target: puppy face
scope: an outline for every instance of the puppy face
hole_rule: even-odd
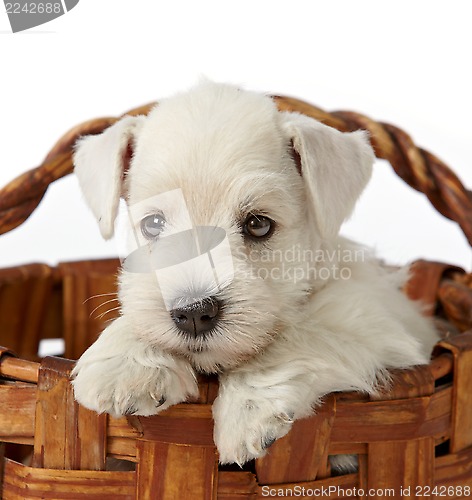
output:
[[[299,273],[301,256],[319,247],[324,240],[334,238],[369,177],[373,155],[362,134],[342,134],[298,114],[279,113],[271,99],[228,86],[205,83],[189,92],[164,101],[146,117],[125,118],[99,136],[81,139],[75,156],[76,170],[86,198],[97,218],[103,235],[111,237],[119,196],[126,198],[138,250],[122,269],[119,293],[123,314],[129,318],[138,336],[146,343],[190,360],[197,369],[210,372],[230,368],[259,352],[287,326],[301,322],[303,306],[314,283],[309,273]],[[301,172],[293,158],[293,147],[301,160]],[[132,148],[132,160],[127,165],[126,152]],[[145,255],[149,265],[136,265]]]

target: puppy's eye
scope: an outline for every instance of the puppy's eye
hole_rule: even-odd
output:
[[[270,218],[260,215],[250,215],[244,223],[243,228],[243,232],[247,235],[254,238],[261,238],[268,237],[272,234],[275,224]]]
[[[159,236],[163,230],[166,222],[164,217],[161,213],[158,213],[147,216],[141,220],[141,231],[143,235],[146,239],[153,239]]]

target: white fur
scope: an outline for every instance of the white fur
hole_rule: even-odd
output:
[[[166,213],[166,231],[177,233],[188,227],[188,218],[178,206],[152,206],[156,195],[181,189],[193,226],[216,226],[224,229],[233,253],[235,276],[218,289],[206,282],[200,269],[178,274],[167,285],[178,303],[187,292],[202,299],[215,295],[224,305],[218,326],[209,337],[190,340],[177,331],[158,289],[154,274],[123,271],[120,278],[121,317],[111,324],[79,360],[74,371],[75,398],[88,408],[117,415],[128,412],[149,415],[196,394],[195,371],[219,372],[221,390],[214,404],[215,438],[222,462],[243,462],[263,455],[268,444],[289,432],[292,422],[310,414],[328,392],[354,390],[374,393],[378,384],[388,382],[388,368],[404,368],[427,362],[437,337],[431,325],[400,291],[399,277],[384,270],[359,247],[337,235],[342,222],[350,214],[371,173],[373,154],[364,133],[344,134],[297,113],[280,113],[270,98],[223,85],[206,82],[185,93],[161,102],[146,118],[125,118],[99,136],[81,139],[75,157],[76,171],[95,216],[101,218],[102,234],[110,236],[120,192],[133,208],[136,232],[142,217],[159,210]],[[276,230],[266,242],[249,241],[242,233],[241,225],[249,213],[265,215],[276,221]],[[135,151],[125,180],[119,183],[124,171],[122,149],[131,139]],[[292,143],[302,161],[300,176],[291,154]],[[311,272],[298,272],[306,265],[306,255],[319,256],[310,262]],[[345,255],[365,255],[365,259],[347,259]]]
[[[112,237],[114,230],[114,222],[117,215],[119,200],[122,193],[122,184],[125,166],[123,157],[129,144],[133,142],[136,131],[143,122],[144,116],[135,117],[127,116],[108,128],[107,133],[97,136],[89,136],[77,142],[76,147],[75,162],[82,166],[75,171],[86,200],[93,213],[98,221],[102,236],[106,239]]]

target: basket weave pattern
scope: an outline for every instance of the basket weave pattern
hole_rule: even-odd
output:
[[[215,378],[201,378],[199,400],[175,406],[154,417],[113,418],[83,409],[74,400],[69,378],[74,362],[63,358],[37,359],[37,348],[41,338],[62,337],[66,342],[65,358],[76,359],[92,343],[111,316],[100,317],[100,302],[88,298],[97,295],[116,292],[117,259],[59,264],[56,268],[36,263],[0,270],[0,344],[8,346],[0,349],[0,491],[5,499],[51,498],[142,499],[219,499],[266,498],[270,488],[287,492],[308,492],[332,487],[330,498],[363,498],[358,491],[395,489],[395,498],[412,498],[426,487],[445,488],[448,498],[464,498],[465,487],[472,487],[472,316],[472,277],[457,267],[421,261],[416,263],[406,290],[410,297],[426,301],[428,314],[439,316],[446,337],[437,345],[431,365],[394,373],[393,388],[375,400],[356,393],[329,395],[315,416],[295,422],[291,432],[272,446],[268,455],[240,470],[218,467],[210,405],[218,392]],[[410,137],[400,129],[351,112],[327,112],[299,100],[274,96],[279,109],[302,112],[340,130],[368,129],[377,157],[387,159],[396,171],[411,187],[424,192],[437,210],[460,225],[468,240],[472,243],[472,196],[447,166],[432,154],[415,146]],[[80,135],[101,132],[119,118],[100,118],[77,126],[60,139],[40,166],[28,172],[0,190],[0,234],[17,227],[33,212],[51,183],[72,171],[71,148]],[[358,454],[360,470],[356,473],[332,478],[327,455]],[[110,470],[110,457],[136,464],[133,470]],[[133,110],[129,114],[148,113],[150,105]],[[29,446],[32,454],[26,456],[21,446]]]

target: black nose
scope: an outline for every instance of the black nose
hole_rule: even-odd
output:
[[[216,325],[220,308],[220,303],[216,300],[212,298],[208,298],[201,301],[182,308],[176,308],[170,312],[172,318],[174,322],[179,329],[196,337],[214,328]]]

